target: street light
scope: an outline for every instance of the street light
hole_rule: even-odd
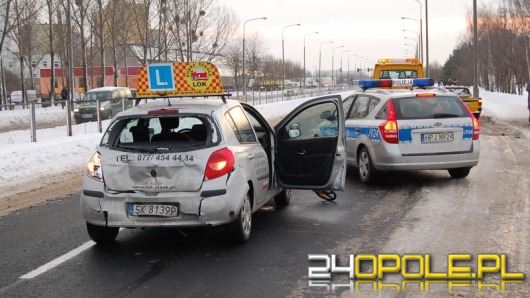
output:
[[[307,86],[306,85],[306,63],[305,65],[306,59],[306,48],[305,44],[306,38],[308,35],[317,34],[320,32],[311,32],[313,33],[309,33],[305,35],[304,36],[304,47],[303,58],[304,76],[303,87]]]
[[[336,49],[342,48],[345,46],[337,46],[339,47],[335,47],[332,52],[332,78],[331,76],[332,81],[331,83],[333,87],[335,85],[334,80],[334,53]]]
[[[355,70],[355,74],[354,79],[357,80],[357,61],[358,59],[362,59],[365,57],[357,56],[355,59],[354,64]]]
[[[422,17],[423,10],[422,8],[422,4],[419,0],[415,0],[420,6],[420,22],[419,20],[420,26],[420,30],[419,39],[420,49],[419,49],[421,57],[421,61],[423,62],[423,34]]]
[[[419,58],[421,62],[422,60],[422,56],[421,58],[422,52],[422,43],[420,34],[417,32],[413,30],[405,29],[403,29],[403,32],[410,32],[415,34],[420,39],[416,40],[418,45],[417,54],[417,58]]]
[[[350,50],[345,50],[347,51],[342,51],[341,54],[341,59],[340,74],[340,81],[341,85],[343,81],[342,78],[343,80],[342,76],[343,72],[342,66],[343,68],[342,62],[343,58],[343,54],[346,53],[350,52]]]
[[[285,89],[285,67],[284,50],[284,30],[289,27],[295,26],[299,26],[302,24],[293,24],[285,26],[282,29],[282,56],[283,74],[283,80],[282,84],[284,89]],[[284,92],[282,92],[282,100],[283,102],[283,98]]]
[[[319,70],[318,74],[319,90],[321,86],[321,59],[322,45],[325,44],[333,43],[333,41],[327,41],[329,42],[324,42],[320,44],[319,59]]]
[[[347,76],[348,84],[350,84],[350,60],[349,58],[353,56],[355,56],[356,58],[357,54],[352,54],[354,55],[349,55],[348,58],[348,71]]]
[[[415,57],[417,58],[418,56],[418,41],[417,39],[405,36],[404,39],[406,39],[413,40],[416,44],[415,48],[417,52],[416,53]]]
[[[421,13],[420,15],[420,20],[413,18],[405,17],[401,17],[401,19],[406,20],[412,20],[417,22],[419,27],[419,38],[418,42],[419,48],[419,52],[421,53],[421,57],[420,59],[423,64],[423,47],[422,42],[423,44],[422,37],[422,24]],[[421,8],[421,2],[420,4],[420,10]]]
[[[266,17],[260,17],[262,18],[257,18],[249,19],[244,22],[243,31],[243,85],[244,83],[243,90],[243,94],[245,97],[245,102],[246,100],[246,87],[245,68],[245,51],[246,53],[245,46],[245,27],[247,22],[255,20],[265,20],[268,18]]]

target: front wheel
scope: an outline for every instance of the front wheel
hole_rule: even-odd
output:
[[[464,168],[460,168],[448,169],[448,171],[451,177],[455,179],[461,179],[467,177],[471,169],[471,167],[468,167]]]
[[[362,147],[357,158],[358,169],[359,175],[361,181],[366,184],[370,184],[374,183],[377,178],[378,173],[374,166],[370,155],[366,147]]]
[[[91,224],[87,222],[87,230],[90,237],[93,241],[99,244],[109,244],[113,242],[116,238],[119,232],[119,228],[117,227],[113,227],[99,226]]]
[[[248,192],[243,201],[243,203],[236,220],[231,223],[232,233],[233,238],[234,242],[239,243],[246,243],[250,238],[252,223],[252,209],[249,195]]]

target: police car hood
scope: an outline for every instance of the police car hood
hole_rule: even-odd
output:
[[[203,181],[206,163],[212,150],[208,149],[196,150],[189,152],[157,153],[156,154],[138,153],[134,153],[104,149],[100,150],[102,161],[102,170],[106,188],[111,191],[132,192],[140,191],[143,192],[153,192],[198,191],[201,187]]]

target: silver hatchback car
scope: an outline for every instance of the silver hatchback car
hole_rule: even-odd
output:
[[[399,170],[425,170],[440,169],[447,170],[452,178],[465,178],[469,173],[471,168],[478,164],[480,148],[479,135],[480,129],[479,122],[458,96],[443,90],[429,89],[432,84],[432,79],[409,79],[405,80],[368,80],[360,82],[360,86],[364,91],[352,95],[344,100],[347,152],[348,164],[357,166],[361,181],[368,184],[375,181],[380,171]],[[402,87],[409,85],[410,89],[391,89],[395,85]]]
[[[213,226],[230,224],[233,238],[238,242],[246,242],[251,235],[252,213],[273,199],[278,205],[289,205],[290,189],[333,190],[343,189],[346,169],[344,130],[344,119],[335,122],[335,134],[324,137],[314,138],[313,133],[322,120],[314,115],[343,115],[341,99],[338,95],[311,99],[293,110],[273,130],[261,114],[251,106],[235,100],[222,100],[218,98],[199,98],[175,99],[146,103],[120,113],[112,121],[87,166],[81,197],[81,211],[87,223],[88,235],[97,243],[108,243],[114,241],[120,228]]]

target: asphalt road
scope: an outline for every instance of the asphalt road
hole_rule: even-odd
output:
[[[309,286],[308,267],[316,264],[308,262],[308,254],[336,254],[344,260],[351,254],[418,253],[432,255],[434,271],[445,272],[447,253],[458,253],[476,255],[480,253],[507,254],[509,272],[530,273],[530,213],[529,140],[515,133],[502,132],[484,121],[481,143],[481,161],[466,179],[452,180],[446,171],[388,172],[377,186],[366,186],[360,183],[355,168],[349,168],[345,192],[339,192],[335,202],[325,202],[309,191],[293,191],[290,206],[277,210],[273,204],[254,213],[251,241],[244,245],[234,245],[227,238],[223,228],[203,229],[168,229],[122,230],[112,247],[91,246],[79,208],[79,196],[61,198],[42,206],[24,209],[0,218],[0,297],[248,297],[263,297],[351,295],[357,292],[370,296],[384,293],[388,296],[407,296],[403,288],[392,294],[385,289],[356,288],[343,274],[331,281]],[[453,294],[475,297],[485,291],[489,297],[530,297],[530,283],[526,280],[521,283],[508,283],[504,288],[494,286],[479,288],[477,282],[470,282],[468,286],[450,287],[448,282],[441,282],[419,291],[425,296],[439,297]],[[39,273],[34,270],[53,261],[58,263]],[[488,282],[501,284],[494,275]],[[471,261],[470,268],[476,269]]]

